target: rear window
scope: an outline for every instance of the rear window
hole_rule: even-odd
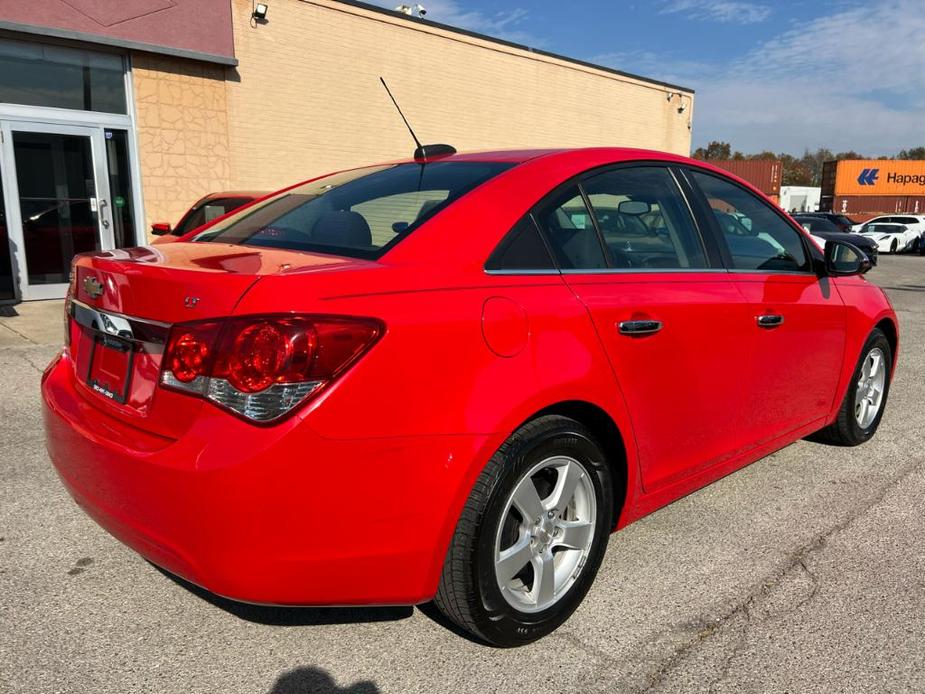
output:
[[[439,161],[423,165],[411,163],[368,168],[332,175],[282,193],[225,219],[194,237],[197,242],[216,242],[319,252],[361,258],[377,258],[420,225],[466,193],[502,172],[512,167],[512,163]]]

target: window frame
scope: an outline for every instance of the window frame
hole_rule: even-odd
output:
[[[507,232],[489,254],[483,266],[483,271],[489,275],[546,275],[550,274],[569,275],[630,274],[703,273],[728,272],[720,249],[711,228],[706,234],[702,221],[703,215],[695,213],[696,202],[692,199],[690,187],[680,174],[680,168],[672,162],[646,159],[603,164],[581,172],[563,181],[543,194]],[[593,206],[590,202],[584,183],[588,179],[604,174],[630,168],[659,168],[667,171],[689,217],[694,231],[703,248],[707,267],[699,268],[614,268],[610,251],[605,241]],[[587,210],[604,257],[607,268],[562,268],[545,232],[535,219],[534,212],[569,187],[577,188]],[[553,268],[528,270],[524,269],[488,269],[487,265],[498,249],[509,242],[509,237],[526,217],[530,218],[545,245],[553,264]]]
[[[719,247],[726,270],[733,274],[815,276],[820,276],[820,263],[824,262],[822,253],[809,239],[809,232],[805,230],[775,205],[749,188],[734,180],[712,170],[687,164],[677,167],[691,189],[691,193],[698,201],[698,211],[703,218],[702,223],[711,229],[711,233]],[[737,188],[749,195],[779,218],[797,234],[807,259],[807,268],[799,270],[784,270],[736,268],[732,254],[718,221],[714,217],[707,196],[690,174],[694,172],[710,176]]]

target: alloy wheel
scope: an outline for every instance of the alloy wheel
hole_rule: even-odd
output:
[[[857,386],[855,398],[855,417],[858,424],[862,429],[868,428],[876,418],[881,408],[886,380],[886,362],[884,353],[879,347],[875,347],[867,355],[864,360]]]
[[[580,574],[586,562],[593,543],[597,518],[597,504],[590,473],[578,460],[567,456],[554,456],[539,462],[521,478],[508,498],[495,540],[494,565],[498,587],[507,603],[521,612],[533,613],[545,610],[557,603],[569,590]]]

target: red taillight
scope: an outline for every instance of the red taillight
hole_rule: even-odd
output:
[[[185,383],[191,382],[198,376],[205,376],[205,366],[211,347],[202,338],[191,332],[184,332],[171,345],[168,367],[178,381]]]
[[[165,352],[161,382],[165,386],[204,397],[254,421],[269,421],[277,419],[310,399],[348,367],[379,338],[383,331],[382,323],[373,319],[286,315],[278,316],[236,318],[219,321],[182,324],[173,327]]]
[[[314,352],[314,338],[312,325],[281,325],[265,321],[254,324],[245,325],[240,331],[231,330],[224,343],[228,347],[227,362],[227,380],[241,392],[253,393],[264,390],[276,382],[296,382],[303,380],[309,369]]]

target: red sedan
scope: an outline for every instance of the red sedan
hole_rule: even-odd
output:
[[[460,627],[489,643],[506,646],[527,643],[551,632],[575,610],[592,584],[611,532],[804,436],[854,446],[873,437],[882,416],[897,355],[897,319],[884,293],[864,278],[869,261],[851,245],[829,241],[824,254],[783,212],[746,183],[704,163],[656,152],[602,148],[439,156],[348,171],[309,181],[259,200],[171,245],[85,254],[76,258],[68,304],[68,344],[46,371],[43,384],[48,451],[63,481],[77,502],[106,529],[154,563],[218,594],[247,602],[294,605],[415,604],[432,600]],[[750,221],[731,233],[718,219],[731,213]]]

